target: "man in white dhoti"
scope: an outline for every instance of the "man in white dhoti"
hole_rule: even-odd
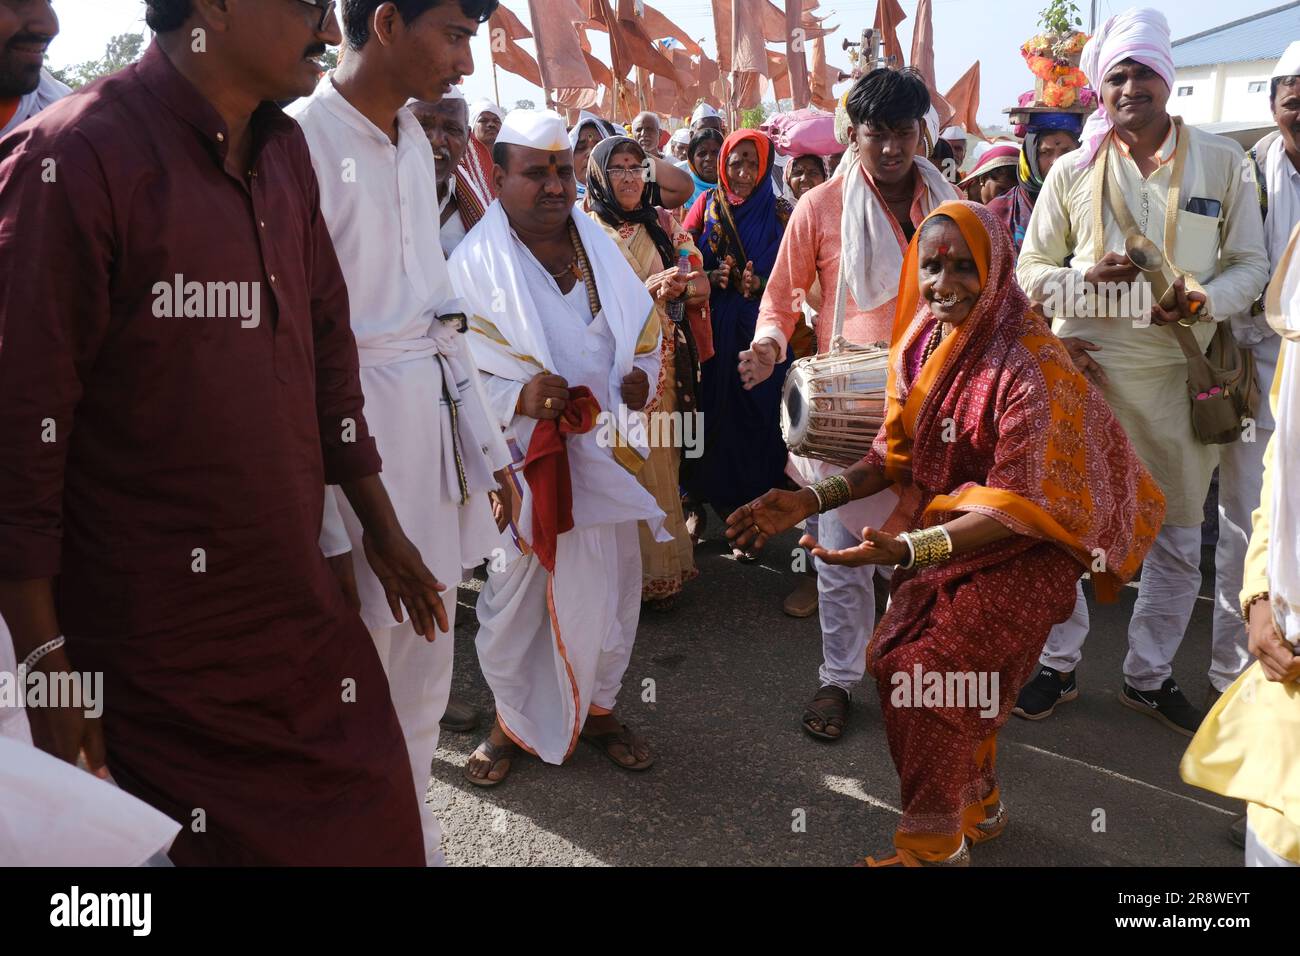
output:
[[[70,88],[56,79],[42,65],[47,48],[59,31],[59,24],[51,0],[32,0],[18,3],[0,3],[0,136],[4,135],[70,92]]]
[[[451,683],[456,588],[464,568],[476,567],[492,554],[499,532],[488,496],[510,459],[500,431],[489,414],[477,371],[463,339],[463,306],[455,301],[439,238],[435,160],[423,130],[404,104],[410,96],[434,101],[474,68],[468,41],[496,7],[495,0],[428,0],[403,14],[383,0],[345,0],[341,19],[349,51],[342,65],[289,110],[306,134],[321,190],[321,206],[348,285],[368,420],[384,461],[384,481],[401,524],[438,580],[454,591],[445,596],[445,632],[426,643],[407,620],[396,626],[382,587],[366,560],[361,524],[343,494],[327,494],[322,546],[348,590],[350,580],[388,678],[391,696],[406,742],[423,817],[426,858],[431,865],[441,860],[439,823],[425,803],[433,758]]]
[[[1235,142],[1187,126],[1165,111],[1174,75],[1168,23],[1158,10],[1130,10],[1106,21],[1084,50],[1082,67],[1101,96],[1101,107],[1085,124],[1082,147],[1053,164],[1033,213],[1016,270],[1022,288],[1054,318],[1057,335],[1087,339],[1099,348],[1090,355],[1108,379],[1101,390],[1167,498],[1166,521],[1145,561],[1130,627],[1120,702],[1190,737],[1204,715],[1187,700],[1172,676],[1172,662],[1190,618],[1200,585],[1200,528],[1211,475],[1218,461],[1218,446],[1200,443],[1193,430],[1186,360],[1170,325],[1178,321],[1191,328],[1201,349],[1208,347],[1217,322],[1247,310],[1266,284],[1268,263],[1254,185],[1243,150]],[[1078,696],[1074,674],[1088,630],[1088,614],[1081,587],[1074,616],[1051,631],[1038,674],[1022,691],[1014,713],[1030,719],[1043,719],[1060,703]],[[1176,302],[1170,309],[1144,309],[1137,270],[1123,253],[1126,234],[1103,195],[1128,208],[1133,224],[1173,262]]]
[[[59,32],[59,23],[50,0],[15,5],[0,3],[0,137],[70,92],[68,87],[55,79],[41,66],[47,46]],[[31,744],[30,728],[21,706],[0,706],[0,738],[7,737]],[[17,675],[17,662],[10,633],[4,620],[0,617],[0,674]]]
[[[570,757],[581,736],[626,770],[647,770],[654,760],[650,748],[613,714],[633,646],[640,610],[641,566],[637,521],[646,520],[659,540],[668,540],[661,509],[634,477],[645,457],[643,408],[658,374],[660,333],[651,298],[613,241],[587,216],[573,214],[576,189],[571,148],[563,119],[551,111],[514,111],[506,118],[494,149],[497,200],[457,249],[450,262],[455,290],[470,304],[470,343],[498,422],[526,453],[522,507],[517,531],[527,550],[492,566],[478,605],[478,660],[496,701],[497,723],[467,764],[466,777],[477,785],[492,786],[504,780],[518,746],[555,765]],[[593,399],[603,414],[595,428]]]
[[[1238,602],[1253,510],[1259,504],[1265,449],[1274,431],[1274,418],[1268,401],[1260,400],[1253,425],[1239,441],[1222,447],[1219,471],[1219,535],[1216,552],[1216,593],[1210,678],[1212,696],[1223,692],[1251,663],[1245,627],[1240,615]],[[1293,229],[1300,219],[1300,41],[1293,42],[1275,67],[1270,84],[1270,105],[1278,127],[1250,151],[1258,183],[1272,283]],[[1260,300],[1244,313],[1231,317],[1237,343],[1253,355],[1259,394],[1267,396],[1276,371],[1281,339],[1269,325]]]

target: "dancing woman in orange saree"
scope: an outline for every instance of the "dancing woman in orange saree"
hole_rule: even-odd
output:
[[[1053,625],[1070,616],[1078,577],[1089,570],[1099,600],[1112,600],[1138,569],[1163,520],[1164,499],[1105,402],[1075,369],[1064,347],[1035,313],[1014,279],[1014,251],[1004,226],[982,205],[944,202],[916,231],[903,268],[891,347],[886,421],[869,454],[855,467],[799,492],[771,491],[728,516],[728,536],[743,547],[759,545],[811,515],[898,485],[901,505],[883,529],[864,528],[862,546],[828,553],[807,536],[800,541],[829,563],[895,565],[889,606],[868,648],[868,668],[877,682],[891,755],[900,776],[903,811],[892,856],[869,865],[965,865],[971,846],[1001,834],[1007,819],[994,770],[997,736]]]

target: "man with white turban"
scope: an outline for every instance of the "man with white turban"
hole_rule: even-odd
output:
[[[1082,147],[1053,164],[1030,220],[1016,272],[1021,286],[1055,321],[1055,332],[1064,338],[1076,338],[1102,372],[1101,390],[1167,498],[1166,519],[1146,560],[1130,625],[1120,702],[1190,737],[1204,715],[1186,699],[1172,676],[1172,662],[1189,621],[1201,583],[1200,558],[1203,506],[1219,455],[1218,446],[1201,443],[1193,429],[1187,362],[1171,324],[1190,328],[1202,352],[1214,336],[1217,322],[1248,309],[1268,280],[1268,260],[1254,186],[1242,149],[1233,141],[1189,127],[1165,111],[1174,77],[1168,22],[1154,9],[1131,9],[1106,21],[1084,49],[1081,66],[1101,98],[1101,106],[1085,124]],[[1057,704],[1078,697],[1074,674],[1088,630],[1088,611],[1081,589],[1073,617],[1053,630],[1042,655],[1039,673],[1022,691],[1015,713],[1030,720],[1047,717]],[[1150,287],[1123,252],[1127,231],[1121,220],[1155,244],[1172,264],[1172,302],[1151,304]]]
[[[691,137],[691,132],[689,128],[683,127],[675,131],[670,138],[669,147],[674,164],[679,168],[684,169],[688,167],[688,159],[687,155]]]
[[[469,115],[470,131],[474,138],[490,150],[494,144],[506,114],[499,105],[487,99],[481,99],[470,106]]]
[[[951,149],[958,169],[963,165],[966,157],[968,139],[967,134],[963,126],[959,124],[946,127],[940,135],[940,139],[946,141]]]
[[[521,748],[554,765],[565,761],[583,738],[627,771],[646,770],[655,760],[649,746],[613,714],[635,639],[640,612],[641,574],[638,522],[644,520],[658,540],[668,540],[663,513],[636,477],[647,453],[643,410],[659,373],[660,326],[652,301],[615,242],[589,217],[577,212],[573,155],[563,119],[555,112],[515,110],[506,118],[494,148],[497,199],[449,261],[453,283],[467,303],[470,349],[480,369],[494,419],[523,454],[520,517],[491,567],[477,606],[479,661],[496,703],[497,721],[466,766],[466,778],[479,787],[500,784]]]

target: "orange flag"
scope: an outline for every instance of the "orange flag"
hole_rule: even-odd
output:
[[[810,44],[811,73],[810,78],[810,91],[813,105],[825,111],[834,112],[838,101],[832,88],[846,75],[839,68],[830,66],[826,59],[824,38],[819,37],[813,39]]]
[[[617,58],[619,66],[626,69],[636,66],[676,80],[676,73],[671,60],[656,46],[646,32],[644,22],[637,16],[633,0],[618,0],[618,7],[614,8],[609,0],[592,0],[593,20],[604,24],[610,34],[611,48],[617,46],[619,52]]]
[[[905,65],[903,50],[897,35],[897,28],[906,18],[906,14],[897,0],[878,0],[874,28],[877,34],[883,37],[884,45],[883,53],[888,64],[890,56],[896,58],[890,65],[901,70]]]
[[[543,85],[549,89],[595,89],[596,85],[584,60],[577,24],[585,22],[587,17],[573,0],[529,0],[530,13]]]
[[[949,125],[960,123],[964,126],[967,132],[984,140],[988,139],[979,126],[976,118],[978,112],[980,96],[980,63],[978,59],[974,64],[953,86],[944,96],[954,112]]]
[[[515,41],[532,38],[532,34],[513,13],[503,6],[498,6],[491,16],[489,22],[490,51],[493,62],[497,67],[525,78],[535,86],[542,87],[542,82],[539,67],[535,59]]]
[[[767,51],[768,61],[767,87],[778,104],[783,100],[793,98],[792,89],[792,76],[788,59],[777,51]]]
[[[808,67],[805,53],[806,35],[802,27],[803,17],[802,0],[786,0],[787,50],[787,70],[793,109],[802,109],[809,105],[811,98],[808,80]]]
[[[931,97],[932,104],[938,113],[940,130],[949,124],[953,111],[951,105],[937,90],[934,62],[932,0],[919,0],[913,36],[911,56],[911,65],[923,76]]]
[[[671,37],[679,41],[686,48],[686,52],[693,56],[700,56],[703,51],[697,42],[682,28],[678,26],[670,20],[661,12],[647,4],[644,8],[644,30],[651,39],[659,39]]]

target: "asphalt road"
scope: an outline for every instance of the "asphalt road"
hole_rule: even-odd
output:
[[[816,687],[821,644],[818,619],[796,620],[783,615],[780,604],[795,582],[790,557],[795,531],[768,547],[760,564],[745,566],[732,561],[711,516],[710,537],[696,551],[702,572],[670,615],[644,615],[618,712],[657,748],[657,765],[645,774],[623,772],[590,746],[580,745],[568,764],[556,768],[524,756],[499,788],[480,789],[462,779],[462,767],[483,734],[443,734],[428,795],[444,827],[447,861],[454,865],[840,865],[866,854],[888,854],[898,811],[898,782],[886,745],[874,686],[859,688],[850,727],[841,741],[827,744],[804,735],[797,720]],[[999,774],[1012,822],[1001,838],[974,851],[975,866],[1135,865],[1140,866],[1240,866],[1242,853],[1226,839],[1235,804],[1181,783],[1176,769],[1188,739],[1117,703],[1128,620],[1136,591],[1128,587],[1117,605],[1092,607],[1092,631],[1079,672],[1081,696],[1045,721],[1031,723],[1013,717],[999,738]],[[1203,705],[1207,691],[1212,594],[1208,578],[1175,665],[1175,676],[1194,704]],[[490,714],[491,698],[473,652],[475,581],[459,590],[454,690]],[[654,680],[654,703],[641,699],[645,679]],[[1206,550],[1202,566],[1212,575],[1213,551]]]

